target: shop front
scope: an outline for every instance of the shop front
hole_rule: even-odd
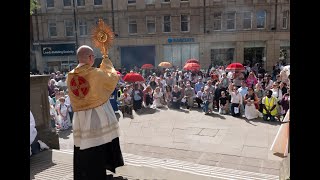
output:
[[[280,41],[280,57],[279,59],[281,63],[286,64],[290,64],[290,41]]]
[[[216,43],[211,43],[210,47],[210,51],[211,63],[213,66],[219,66],[223,65],[225,66],[233,62],[235,57],[235,49],[236,45],[235,42],[220,42]]]
[[[151,64],[155,66],[155,61],[156,55],[155,50],[155,46],[124,46],[120,48],[121,50],[121,66],[127,69],[127,70],[136,68],[140,68],[143,64]]]
[[[187,60],[193,58],[200,60],[199,59],[199,43],[196,43],[194,38],[168,38],[167,41],[168,44],[163,45],[163,57],[164,59],[159,61],[166,61],[171,62],[173,66],[178,67],[181,69],[184,65]]]
[[[244,59],[243,64],[247,66],[253,66],[257,63],[261,64],[262,67],[264,67],[266,54],[266,43],[263,41],[253,41],[249,42],[245,42],[244,45]]]
[[[76,54],[75,45],[76,44],[70,43],[66,44],[41,44],[42,58],[45,65],[45,70],[49,72],[54,72],[58,71],[67,72],[71,70],[77,62],[76,58]]]

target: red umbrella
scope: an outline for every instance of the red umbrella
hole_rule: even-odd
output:
[[[200,65],[196,63],[187,63],[186,65],[185,63],[184,70],[196,71],[199,71],[200,69]]]
[[[233,71],[240,72],[244,72],[245,70],[244,66],[240,63],[232,63],[228,65],[226,69],[226,71]]]
[[[195,63],[200,64],[198,60],[193,58],[188,60],[187,59],[186,64],[189,63]]]
[[[129,73],[128,73],[124,76],[123,80],[127,82],[135,82],[144,81],[144,79],[141,74],[133,72]]]
[[[153,69],[155,67],[151,64],[146,64],[142,65],[141,69]]]

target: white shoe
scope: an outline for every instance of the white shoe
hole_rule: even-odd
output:
[[[40,140],[38,140],[38,142],[40,145],[41,150],[45,149],[49,149],[49,148],[45,143]]]

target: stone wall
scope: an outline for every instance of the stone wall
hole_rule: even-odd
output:
[[[50,124],[50,120],[48,94],[48,84],[49,76],[43,75],[36,75],[34,76],[30,76],[30,109],[35,119],[36,128],[38,132],[37,137],[40,140],[47,144],[50,148],[55,149],[59,149],[59,137],[57,133],[58,132],[52,132],[51,129]]]

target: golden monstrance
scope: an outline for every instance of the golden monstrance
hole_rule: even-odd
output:
[[[100,49],[102,54],[103,59],[108,57],[108,48],[110,48],[114,39],[114,34],[109,26],[105,24],[103,20],[101,19],[99,19],[98,24],[97,26],[93,28],[92,35],[92,39],[94,46]]]

